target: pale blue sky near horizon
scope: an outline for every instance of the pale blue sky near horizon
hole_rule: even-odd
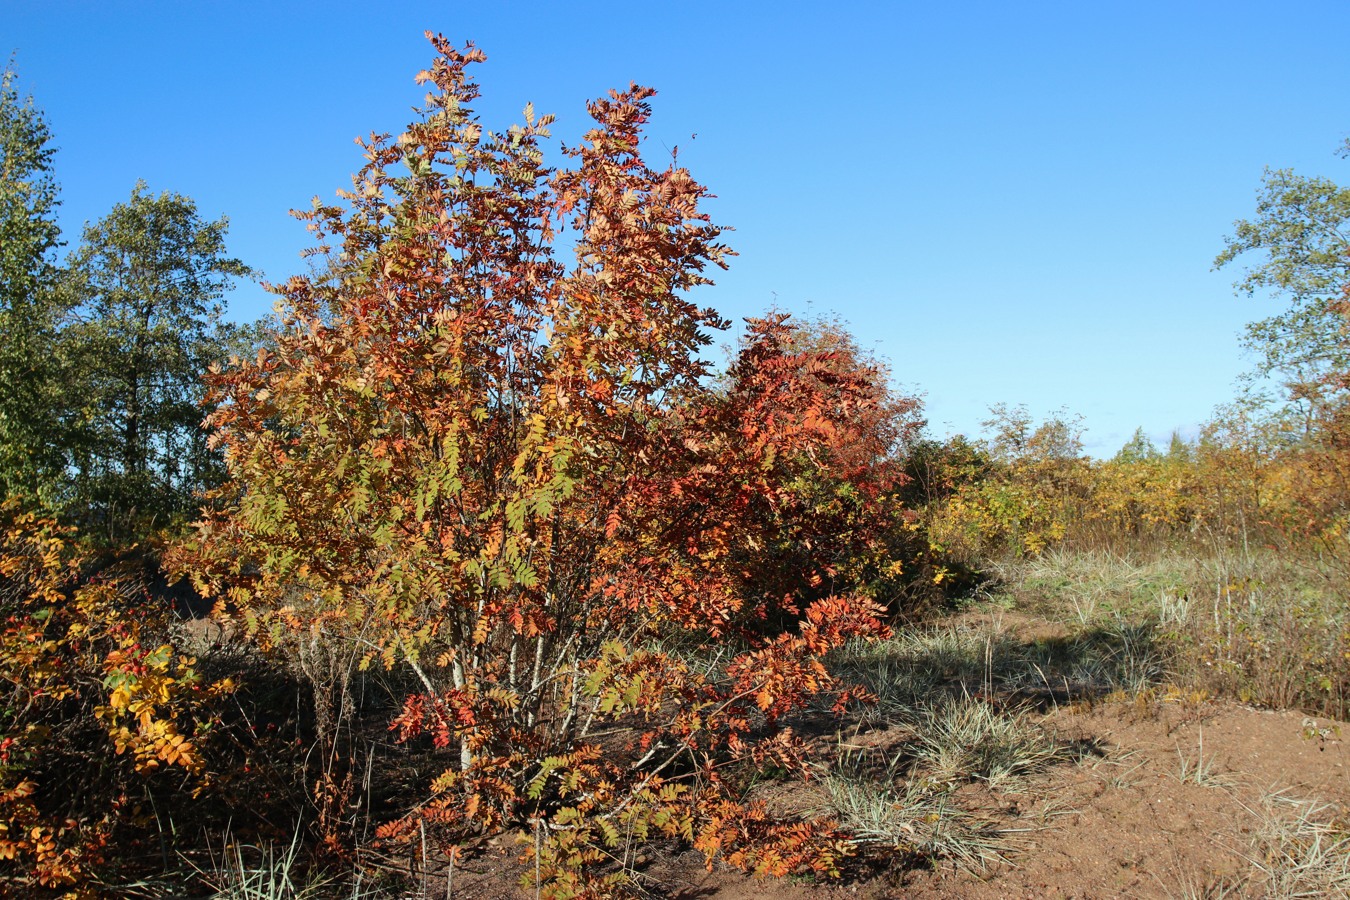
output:
[[[1089,451],[1110,456],[1139,426],[1160,442],[1176,428],[1190,433],[1235,393],[1234,379],[1249,366],[1238,344],[1242,325],[1281,309],[1277,299],[1233,296],[1238,270],[1210,271],[1234,220],[1252,214],[1263,166],[1350,181],[1350,164],[1334,153],[1350,132],[1350,2],[1081,3],[371,3],[79,2],[5,0],[0,53],[14,52],[22,90],[32,94],[54,130],[66,241],[128,196],[136,180],[194,197],[205,216],[230,216],[229,251],[277,282],[300,270],[309,235],[286,212],[345,187],[361,160],[354,136],[403,129],[423,94],[412,78],[432,57],[424,29],[484,48],[479,109],[487,128],[504,129],[527,103],[558,116],[554,143],[574,143],[586,126],[584,101],[633,80],[658,88],[648,142],[656,154],[678,143],[681,162],[718,197],[706,207],[740,256],[695,298],[736,321],[774,306],[795,314],[838,314],[908,389],[922,391],[934,433],[977,433],[991,403],[1026,404],[1038,416],[1062,407],[1083,415]],[[272,297],[248,284],[230,295],[232,316],[251,319],[270,310]]]

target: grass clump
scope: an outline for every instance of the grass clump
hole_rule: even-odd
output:
[[[927,859],[948,860],[971,870],[980,870],[1003,860],[1008,847],[1001,834],[993,824],[958,805],[948,792],[912,782],[900,785],[836,771],[825,775],[823,783],[832,810],[857,843],[881,845]]]
[[[350,878],[338,878],[305,866],[305,857],[298,833],[288,845],[280,846],[270,843],[250,844],[228,840],[219,855],[212,853],[210,871],[197,870],[195,878],[207,887],[209,900],[382,900],[394,894],[365,882],[360,873],[352,873]]]
[[[1350,896],[1350,826],[1333,818],[1331,806],[1315,801],[1294,799],[1281,792],[1267,797],[1259,814],[1260,824],[1249,861],[1259,873],[1265,896],[1277,900]]]
[[[286,849],[279,850],[273,845],[247,846],[239,844],[227,845],[215,867],[216,871],[204,879],[213,889],[212,900],[320,900],[330,886],[324,879],[301,874],[297,869],[298,841],[293,841]]]
[[[855,642],[835,653],[829,661],[832,673],[846,683],[861,685],[876,697],[876,702],[863,711],[863,717],[870,724],[913,721],[920,709],[937,695],[962,691],[986,678],[986,669],[994,641],[1000,641],[999,656],[1003,655],[1002,638],[967,627],[900,632],[885,641]]]
[[[1182,783],[1205,787],[1220,787],[1229,784],[1229,779],[1217,771],[1217,758],[1213,755],[1205,755],[1203,730],[1200,735],[1198,748],[1194,756],[1184,752],[1179,745],[1177,749],[1178,763],[1177,779]]]
[[[821,779],[831,811],[858,844],[882,845],[928,860],[947,860],[974,871],[1005,860],[1008,834],[988,819],[958,803],[960,784],[981,781],[993,789],[1068,757],[1068,752],[1036,725],[1027,711],[1003,711],[982,698],[960,696],[915,710],[911,736],[897,751],[843,746],[835,764]]]
[[[1000,710],[984,699],[968,696],[930,708],[918,725],[914,754],[917,762],[939,781],[948,782],[979,780],[996,787],[1015,777],[1032,773],[1066,757],[1063,749],[1031,720],[1025,712]]]

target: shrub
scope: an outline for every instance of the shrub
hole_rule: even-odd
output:
[[[6,881],[34,895],[45,889],[94,894],[105,881],[138,866],[136,847],[157,834],[153,804],[169,795],[183,798],[205,788],[210,778],[201,746],[214,718],[211,702],[232,688],[230,681],[211,682],[197,674],[194,661],[169,643],[164,612],[147,602],[137,579],[115,570],[96,570],[69,530],[8,502],[0,510],[0,666],[4,695],[0,703],[0,871]]]
[[[321,827],[332,846],[351,846],[341,815],[354,787],[345,698],[355,669],[404,670],[417,684],[392,724],[401,741],[425,741],[443,757],[443,771],[379,833],[385,842],[429,838],[444,852],[479,832],[508,828],[534,835],[531,850],[549,897],[620,891],[610,851],[619,841],[671,837],[753,872],[833,871],[842,849],[830,821],[778,822],[740,793],[737,768],[775,763],[805,773],[801,744],[781,725],[805,700],[835,687],[819,657],[848,638],[879,632],[878,607],[863,597],[765,584],[757,570],[771,548],[802,541],[818,573],[831,564],[809,552],[819,516],[803,482],[866,493],[852,460],[832,449],[879,401],[866,368],[841,367],[830,351],[797,348],[784,316],[752,321],[725,391],[712,388],[697,352],[722,319],[684,298],[730,255],[700,205],[707,191],[676,163],[656,172],[640,156],[652,90],[636,85],[589,104],[596,125],[568,155],[574,168],[547,169],[540,147],[552,118],[525,110],[525,124],[488,133],[469,108],[479,93],[466,71],[484,55],[432,38],[439,56],[420,78],[432,86],[423,115],[396,139],[373,137],[345,206],[318,205],[305,215],[332,267],[324,280],[295,277],[279,289],[286,313],[274,346],[213,376],[214,422],[232,479],[180,562],[260,647],[300,660],[315,647],[327,662],[308,666],[326,766],[314,789]],[[739,647],[725,667],[709,671],[661,648],[716,641]],[[573,242],[576,264],[566,271],[551,250],[560,239]]]

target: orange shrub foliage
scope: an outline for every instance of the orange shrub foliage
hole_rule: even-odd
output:
[[[314,790],[326,839],[344,845],[340,812],[353,787],[351,751],[342,744],[343,694],[355,668],[380,666],[405,672],[419,684],[391,725],[403,741],[423,740],[445,759],[428,792],[379,832],[386,842],[429,836],[448,851],[474,833],[507,827],[529,831],[548,897],[617,891],[624,874],[606,869],[619,842],[666,835],[754,872],[833,871],[843,848],[830,821],[777,823],[741,792],[743,771],[768,764],[809,772],[784,718],[817,695],[840,692],[819,660],[832,646],[883,630],[872,601],[841,590],[840,557],[872,540],[867,518],[891,479],[866,457],[881,436],[877,371],[847,362],[838,347],[804,348],[783,316],[753,321],[724,391],[713,388],[697,352],[721,319],[683,296],[729,255],[700,205],[707,192],[677,163],[656,171],[640,155],[651,90],[636,85],[588,105],[596,124],[560,171],[545,167],[540,146],[552,118],[533,115],[503,133],[486,132],[470,109],[479,92],[466,73],[483,55],[436,38],[427,109],[401,136],[366,141],[367,162],[341,206],[317,206],[303,217],[332,248],[328,278],[294,278],[280,288],[286,316],[275,347],[213,376],[217,434],[233,479],[181,562],[259,646],[296,658],[313,682],[326,767]],[[793,579],[764,579],[764,562],[788,555],[802,566]],[[687,650],[715,642],[732,650],[724,666],[707,666]],[[307,665],[321,647],[338,648],[351,667]],[[563,236],[573,242],[575,265],[564,268],[551,249]]]
[[[727,415],[754,421],[772,421],[812,394],[819,394],[827,408],[847,404],[848,413],[836,418],[829,438],[808,451],[777,460],[773,484],[779,500],[771,506],[763,503],[745,526],[761,535],[742,563],[751,593],[778,600],[788,623],[801,613],[800,603],[841,593],[860,592],[898,611],[909,583],[923,575],[922,545],[914,512],[902,496],[910,478],[905,469],[905,454],[923,426],[918,400],[891,391],[887,369],[859,348],[841,324],[831,320],[795,321],[774,317],[776,346],[754,347],[748,342],[725,377]],[[762,332],[755,327],[749,339],[758,340]],[[791,382],[775,372],[791,371]],[[772,386],[773,394],[762,390],[761,383]]]

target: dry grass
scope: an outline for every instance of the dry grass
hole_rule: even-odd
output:
[[[1205,787],[1220,787],[1229,785],[1232,781],[1227,776],[1219,772],[1216,757],[1205,753],[1203,728],[1201,729],[1197,749],[1193,755],[1177,746],[1178,766],[1176,777],[1182,783]]]
[[[1252,851],[1247,858],[1258,874],[1258,880],[1266,896],[1275,900],[1287,900],[1350,896],[1350,829],[1345,822],[1334,820],[1331,807],[1314,801],[1294,799],[1282,792],[1267,796],[1257,814],[1260,823]]]
[[[1155,623],[1133,621],[1118,614],[1068,636],[1021,638],[1003,626],[996,606],[991,614],[939,628],[902,632],[887,641],[853,643],[829,658],[830,670],[845,683],[862,685],[878,698],[875,704],[860,712],[865,724],[916,724],[940,704],[971,696],[995,698],[1014,706],[1032,702],[1043,704],[1099,697],[1120,692],[1135,694],[1152,688],[1169,678],[1170,650],[1161,640]]]
[[[1143,700],[1161,695],[1219,696],[1346,719],[1350,694],[1350,596],[1340,583],[1274,557],[1198,558],[1162,553],[1136,560],[1110,554],[1052,551],[1038,559],[1003,565],[1001,587],[938,626],[899,633],[889,640],[850,645],[829,658],[832,671],[847,682],[864,685],[879,698],[874,706],[859,711],[860,726],[889,727],[903,742],[867,767],[844,754],[823,780],[832,810],[860,844],[880,845],[978,870],[1006,857],[1012,832],[959,805],[984,789],[962,787],[976,781],[997,792],[1072,755],[1037,723],[1036,709],[1124,694]],[[1350,829],[1324,806],[1277,795],[1262,803],[1251,844],[1240,851],[1249,864],[1247,872],[1172,878],[1163,888],[1172,895],[1201,900],[1258,896],[1277,898],[1350,896]],[[1194,744],[1177,746],[1174,777],[1183,784],[1242,792],[1202,733]],[[1127,764],[1110,783],[1127,788],[1141,763]]]
[[[961,807],[948,792],[914,782],[898,786],[891,782],[835,771],[824,776],[823,785],[828,795],[831,810],[859,844],[877,844],[927,859],[948,860],[969,869],[978,870],[1004,860],[1009,845],[991,822]]]
[[[964,868],[978,870],[1006,859],[1009,834],[983,815],[962,806],[956,789],[966,782],[982,782],[995,789],[1072,756],[1037,725],[1029,712],[1002,710],[980,697],[933,694],[928,705],[910,705],[917,687],[910,667],[885,666],[872,684],[892,688],[886,708],[900,711],[908,723],[909,738],[890,750],[839,745],[834,763],[821,779],[829,800],[829,810],[859,844],[882,845],[919,858],[951,861]],[[948,659],[960,668],[966,666],[964,651]],[[851,655],[851,664],[860,665],[865,656]],[[909,650],[932,646],[908,643]]]
[[[949,783],[978,780],[997,787],[1016,777],[1026,775],[1068,758],[1064,749],[1047,735],[1024,712],[999,710],[984,699],[966,697],[928,709],[918,726],[914,754],[917,763],[937,781]]]
[[[1106,644],[1110,652],[1084,652],[1083,660],[1097,665],[1100,671],[1080,670],[1079,681],[1116,682],[1125,691],[1136,692],[1163,679],[1270,708],[1291,708],[1336,718],[1350,718],[1350,595],[1341,579],[1310,561],[1299,561],[1270,552],[1240,556],[1190,555],[1162,552],[1138,559],[1100,552],[1056,549],[1034,559],[998,565],[1003,603],[1076,627],[1081,640]]]

